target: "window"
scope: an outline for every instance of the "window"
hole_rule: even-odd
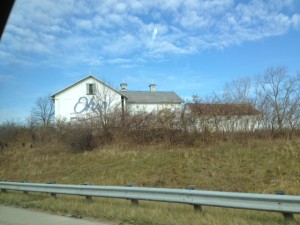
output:
[[[87,83],[86,86],[86,91],[87,95],[95,95],[96,88],[95,87],[95,83]]]

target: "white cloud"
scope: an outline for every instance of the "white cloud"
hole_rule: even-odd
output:
[[[107,60],[108,63],[113,64],[126,64],[131,62],[132,60],[131,59],[121,58],[115,58],[113,59]]]
[[[295,0],[260,0],[240,1],[226,0],[171,0],[167,1],[159,0],[130,0],[122,2],[116,0],[90,1],[84,1],[68,0],[60,2],[58,7],[57,3],[50,0],[29,0],[16,2],[0,47],[0,51],[13,55],[23,56],[23,60],[30,59],[35,55],[42,55],[50,65],[55,64],[59,57],[66,63],[75,63],[82,62],[88,65],[93,64],[98,65],[104,61],[98,59],[106,58],[105,62],[109,62],[109,59],[127,57],[132,54],[137,58],[145,57],[156,58],[161,58],[169,54],[193,54],[211,48],[223,48],[228,46],[261,39],[265,37],[285,34],[291,29],[300,29],[300,13],[294,10],[294,6],[300,3]]]
[[[114,10],[119,13],[123,13],[126,12],[127,6],[124,2],[119,2],[114,6]]]
[[[92,22],[91,20],[83,19],[78,19],[74,21],[74,23],[76,26],[77,27],[82,30],[86,30],[91,31],[93,28]]]
[[[156,38],[158,31],[156,27],[153,29],[152,36],[152,40],[153,42]]]
[[[103,61],[102,57],[92,56],[87,56],[84,60],[83,58],[83,62],[87,63],[89,66],[98,66],[104,64],[102,63]]]
[[[125,55],[134,51],[138,48],[140,48],[141,41],[135,36],[131,35],[130,33],[124,34],[121,33],[120,36],[116,35],[110,37],[109,36],[110,40],[106,40],[104,41],[109,42],[100,48],[105,52],[110,55],[116,55],[114,56],[121,55]]]
[[[107,14],[106,21],[110,26],[116,25],[114,26],[122,26],[124,23],[126,18],[122,17],[122,16],[115,13],[113,13],[108,15]]]
[[[300,27],[300,15],[298,14],[294,14],[291,19],[292,26],[297,29],[299,29]]]
[[[202,28],[207,27],[210,25],[211,25],[211,18],[207,17],[204,14],[200,16],[196,10],[186,11],[185,13],[182,17],[180,21],[180,24],[185,28],[187,28],[193,30]]]

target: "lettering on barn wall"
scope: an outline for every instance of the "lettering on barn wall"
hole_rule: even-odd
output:
[[[105,110],[107,107],[107,102],[103,101],[102,104],[98,103],[95,102],[95,96],[92,97],[89,102],[88,98],[83,96],[84,97],[80,97],[77,102],[74,106],[74,112],[77,114],[81,114],[89,111],[90,110],[97,113],[102,111],[103,108]]]

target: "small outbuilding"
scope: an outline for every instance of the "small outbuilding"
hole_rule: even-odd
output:
[[[184,116],[186,120],[190,121],[191,126],[197,130],[204,131],[204,130],[213,132],[218,131],[249,131],[254,130],[259,128],[259,122],[260,112],[254,107],[250,104],[233,104],[223,103],[215,104],[193,103],[189,103],[185,105],[184,112]]]

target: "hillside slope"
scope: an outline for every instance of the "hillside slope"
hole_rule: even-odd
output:
[[[0,179],[15,181],[25,180],[32,182],[43,182],[54,181],[58,183],[69,183],[76,184],[88,182],[98,185],[127,185],[131,184],[139,186],[156,187],[170,187],[183,188],[190,185],[195,185],[197,189],[242,192],[273,193],[279,189],[289,194],[300,195],[300,141],[288,141],[278,140],[270,142],[257,140],[246,144],[220,143],[190,148],[176,147],[172,148],[158,145],[148,146],[135,146],[107,145],[90,152],[76,154],[66,150],[63,145],[58,143],[36,146],[32,148],[28,145],[23,146],[17,145],[9,147],[0,151]]]
[[[72,152],[58,141],[47,144],[33,146],[29,143],[24,142],[11,144],[0,151],[0,178],[12,181],[47,182],[78,184],[89,182],[96,185],[132,185],[152,187],[170,187],[183,188],[194,184],[196,189],[242,192],[265,193],[274,193],[280,189],[290,195],[300,195],[300,141],[288,141],[280,140],[272,141],[253,140],[243,144],[223,142],[201,145],[191,148],[160,145],[137,146],[127,145],[105,145],[90,152],[78,153]],[[180,225],[184,224],[195,225],[236,225],[240,224],[251,225],[279,225],[283,223],[283,217],[278,213],[260,212],[248,210],[226,209],[210,207],[204,207],[203,213],[194,213],[192,206],[179,204],[149,202],[141,201],[138,207],[132,207],[128,200],[93,198],[93,204],[89,204],[81,197],[59,196],[55,199],[46,194],[38,194],[32,193],[26,194],[10,191],[6,193],[0,192],[0,204],[12,205],[51,212],[56,214],[71,215],[78,217],[91,217],[103,220],[113,221],[117,224],[160,225]],[[295,224],[299,224],[300,216],[295,214]]]

